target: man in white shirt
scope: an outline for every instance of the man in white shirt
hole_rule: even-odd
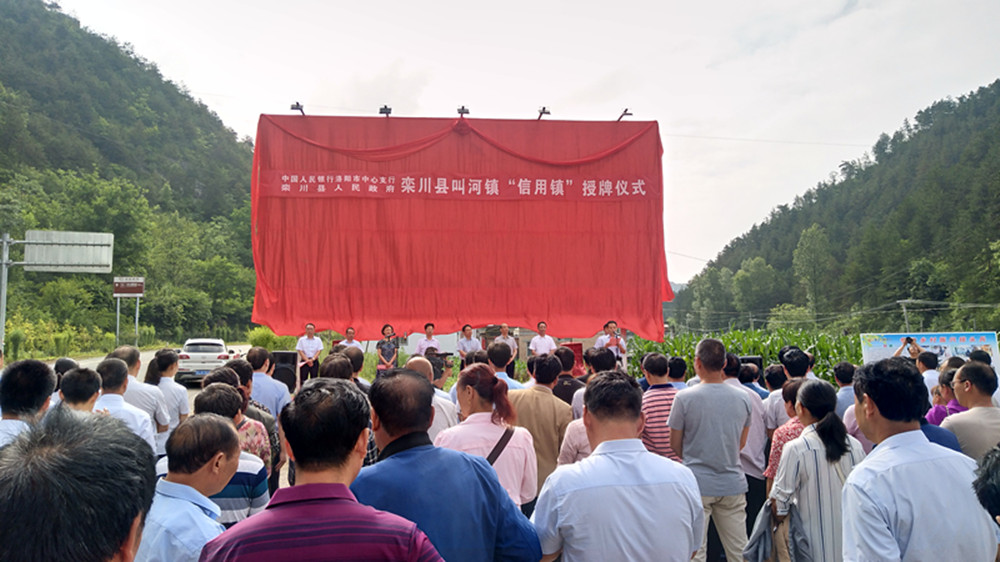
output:
[[[461,367],[467,366],[467,355],[483,348],[478,338],[473,338],[473,330],[471,325],[467,324],[462,327],[462,334],[457,343],[457,350],[461,359]]]
[[[622,337],[618,329],[618,324],[612,320],[606,323],[603,327],[604,333],[596,339],[594,347],[610,349],[619,363],[626,352],[625,338]]]
[[[516,340],[509,332],[509,327],[507,323],[503,323],[500,327],[500,335],[494,339],[494,343],[504,343],[511,349],[512,358],[516,359],[518,355],[518,345]],[[509,378],[515,376],[515,361],[511,360],[506,367],[505,370]]]
[[[415,351],[415,355],[425,355],[426,350],[429,348],[433,348],[437,350],[442,350],[440,343],[434,337],[435,324],[429,322],[424,325],[425,333],[425,337],[418,342]]]
[[[434,388],[435,392],[432,401],[434,412],[428,434],[432,442],[441,431],[458,424],[457,407],[445,393],[443,397],[438,393],[439,389]],[[424,376],[433,384],[434,378],[433,368],[429,360],[424,357],[414,356],[407,361],[405,368],[410,369]]]
[[[992,520],[978,502],[972,488],[976,463],[966,456],[929,442],[920,429],[920,420],[926,410],[926,388],[916,367],[903,358],[892,357],[856,371],[854,382],[857,423],[865,435],[878,446],[847,475],[843,491],[843,551],[845,560],[993,560],[997,554],[997,538]]]
[[[319,369],[319,356],[324,348],[322,340],[315,335],[315,326],[311,323],[307,323],[305,327],[305,335],[299,338],[296,346],[296,350],[299,356],[299,378],[298,385],[300,386],[309,378],[313,378],[318,377]]]
[[[532,338],[529,344],[529,351],[532,355],[539,356],[546,355],[554,351],[558,347],[554,340],[551,336],[546,335],[547,325],[543,320],[537,323],[538,334]]]
[[[576,463],[560,466],[548,477],[540,493],[532,519],[539,536],[545,561],[554,560],[561,554],[563,561],[588,560],[636,560],[687,561],[698,550],[704,526],[704,517],[698,484],[691,470],[681,464],[647,451],[638,437],[644,424],[641,412],[642,392],[635,380],[624,373],[611,372],[595,375],[586,389],[583,423],[593,451],[589,457]]]
[[[348,327],[345,332],[345,339],[339,343],[346,345],[344,346],[354,347],[362,351],[364,351],[362,344],[358,341],[354,339],[356,333],[354,327]]]
[[[123,397],[129,383],[127,365],[123,360],[116,358],[109,358],[104,360],[97,366],[96,371],[101,375],[103,393],[94,405],[95,411],[107,410],[110,415],[123,421],[137,435],[150,445],[149,455],[153,456],[156,446],[151,418],[142,410],[126,402]]]
[[[128,386],[123,398],[127,403],[145,412],[150,418],[155,433],[162,433],[168,431],[170,419],[166,398],[159,387],[141,382],[138,378],[141,366],[140,352],[136,347],[126,345],[117,348],[106,357],[124,360],[128,369]]]
[[[923,351],[916,357],[916,367],[921,374],[928,392],[928,399],[933,404],[933,397],[931,392],[934,386],[938,385],[939,372],[937,369],[939,363],[939,359],[936,353],[927,351]]]
[[[29,429],[29,424],[37,420],[48,408],[56,382],[55,374],[45,363],[35,360],[23,360],[12,363],[4,370],[0,379],[0,410],[2,414],[0,421],[0,447],[7,445],[21,433]]]

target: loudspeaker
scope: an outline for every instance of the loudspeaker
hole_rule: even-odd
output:
[[[289,392],[295,393],[297,378],[298,352],[277,351],[272,353],[274,359],[275,365],[272,377],[288,386]]]

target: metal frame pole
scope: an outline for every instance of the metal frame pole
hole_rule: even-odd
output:
[[[116,297],[116,330],[115,334],[116,340],[115,344],[116,348],[119,346],[120,322],[120,313],[121,297]]]

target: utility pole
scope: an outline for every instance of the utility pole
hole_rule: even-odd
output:
[[[908,332],[910,331],[910,326],[908,318],[908,313],[906,307],[907,304],[911,302],[910,300],[901,300],[896,303],[900,304],[904,317],[905,330]]]

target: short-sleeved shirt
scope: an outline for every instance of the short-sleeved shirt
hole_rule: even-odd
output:
[[[764,400],[764,422],[766,430],[775,430],[790,419],[785,409],[785,404],[782,393],[780,388],[771,392],[768,398]]]
[[[560,466],[545,482],[532,517],[545,555],[562,551],[562,560],[569,562],[584,560],[647,560],[687,562],[701,544],[704,516],[697,483],[689,469],[678,463],[648,452],[639,439],[622,439],[601,442],[589,457],[576,463]]]
[[[284,406],[288,404],[291,400],[290,394],[287,386],[283,383],[274,379],[268,374],[261,372],[253,372],[253,385],[251,398],[266,406],[269,412],[274,416],[276,420],[280,419],[280,414]]]
[[[27,431],[31,427],[25,422],[18,419],[4,419],[0,421],[0,447],[6,446],[15,439],[23,432]]]
[[[396,345],[392,340],[382,339],[376,344],[376,348],[383,359],[386,361],[392,360],[391,365],[393,367],[397,366],[398,362],[398,357],[394,358],[397,349]],[[383,368],[380,362],[379,367]]]
[[[669,428],[683,431],[683,463],[694,472],[703,496],[726,496],[744,494],[747,490],[747,483],[740,461],[740,440],[743,430],[751,425],[751,406],[749,397],[743,389],[724,384],[701,383],[678,392],[675,396],[668,422]]]
[[[653,385],[643,394],[642,411],[645,416],[645,422],[641,437],[643,444],[650,452],[681,462],[681,460],[670,446],[670,429],[667,424],[674,398],[678,391],[670,383]]]
[[[616,358],[620,358],[623,353],[616,342],[609,347],[607,347],[610,342],[611,344],[612,336],[607,334],[603,334],[597,338],[593,347],[610,349]],[[623,342],[624,342],[624,337],[617,338]]]
[[[298,339],[296,347],[296,351],[301,351],[308,358],[312,358],[317,357],[322,352],[324,345],[321,339],[315,336],[311,338],[307,336],[303,336]]]
[[[592,452],[591,446],[582,419],[575,419],[567,426],[557,461],[557,465],[571,464],[587,458]]]
[[[767,467],[763,474],[767,478],[774,479],[777,473],[783,449],[785,444],[799,437],[804,428],[798,418],[799,417],[795,417],[776,429],[772,437],[771,447]]]
[[[529,348],[534,354],[539,356],[551,353],[558,347],[553,338],[547,335],[544,336],[540,335],[536,335],[531,340],[529,344]]]
[[[139,549],[136,554],[136,560],[191,562],[198,560],[201,551],[205,544],[223,532],[225,527],[216,521],[220,513],[219,506],[190,486],[160,479],[157,483],[152,505],[146,517]]]
[[[264,511],[235,525],[205,546],[199,559],[206,562],[297,562],[303,560],[330,560],[341,559],[414,562],[436,562],[442,559],[424,533],[413,523],[396,515],[359,504],[347,486],[340,484],[301,484],[278,489]]]
[[[350,347],[354,347],[360,350],[364,351],[364,348],[361,343],[357,340],[352,340],[348,341],[346,339],[340,342],[341,344]]]
[[[239,436],[241,449],[257,457],[263,461],[269,472],[271,464],[271,451],[270,440],[266,429],[262,423],[244,416],[244,418],[236,428]]]
[[[124,421],[131,431],[146,441],[151,446],[151,452],[155,452],[156,446],[152,422],[148,414],[142,410],[126,402],[120,394],[102,394],[96,402],[94,408],[94,412],[106,409],[111,416]]]
[[[987,407],[975,407],[963,412],[957,413],[949,416],[941,423],[941,427],[954,433],[958,440],[963,452],[978,462],[984,457],[986,453],[1000,442],[1000,408],[989,406]]]
[[[439,351],[442,351],[441,346],[439,342],[436,338],[429,338],[423,337],[417,344],[415,351],[415,355],[424,355],[427,350],[428,349],[433,347]]]
[[[156,454],[161,455],[166,454],[165,445],[170,433],[178,426],[181,415],[188,415],[190,412],[190,407],[187,389],[174,381],[173,377],[162,377],[159,382],[158,387],[163,394],[170,419],[167,431],[155,434],[156,444]]]
[[[267,505],[270,498],[268,488],[267,471],[262,461],[254,455],[241,451],[237,471],[222,490],[208,499],[218,506],[220,513],[216,520],[226,528],[263,510]],[[163,457],[156,463],[156,471],[159,479],[167,475],[169,461],[168,457]]]
[[[502,336],[498,336],[494,339],[494,343],[504,343],[510,348],[513,357],[517,357],[517,350],[518,348],[516,340],[513,336],[508,335],[506,338]]]
[[[934,560],[994,560],[997,550],[996,524],[978,501],[972,487],[977,463],[968,457],[929,442],[921,431],[915,430],[897,434],[882,440],[874,450],[849,473],[842,492],[844,560],[894,560],[911,561]]]
[[[125,402],[145,412],[150,418],[153,423],[154,433],[157,425],[169,425],[170,419],[167,403],[161,390],[156,386],[139,381],[134,375],[128,375],[129,382],[123,397]]]
[[[483,349],[479,339],[474,337],[467,339],[464,337],[459,337],[457,344],[457,350],[466,353],[466,354]]]
[[[537,496],[537,462],[532,436],[524,427],[516,427],[511,438],[493,465],[500,483],[514,502],[519,505],[529,502]],[[487,458],[506,430],[506,426],[493,423],[490,411],[470,414],[463,422],[440,433],[434,441],[435,446],[447,448]]]

